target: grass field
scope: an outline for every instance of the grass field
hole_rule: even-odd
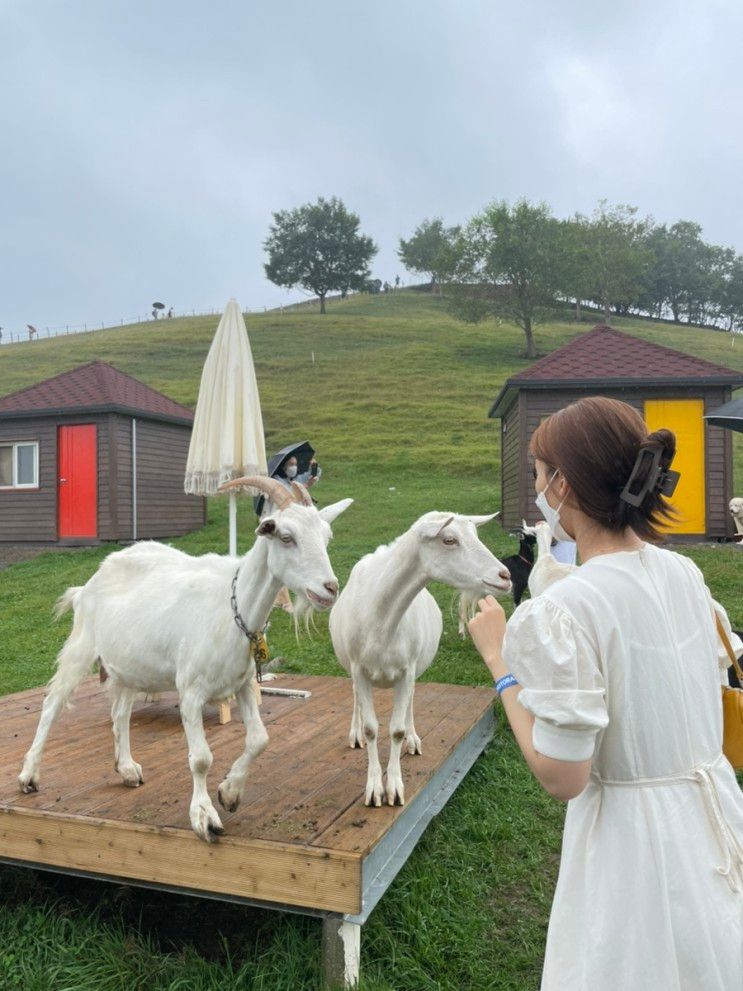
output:
[[[360,555],[401,532],[421,513],[432,508],[481,513],[498,509],[500,456],[497,423],[487,419],[487,408],[505,379],[523,366],[521,332],[509,325],[472,327],[451,320],[439,299],[405,292],[330,303],[325,317],[308,307],[247,317],[260,388],[269,450],[306,436],[314,442],[326,473],[315,493],[324,502],[351,495],[357,502],[335,525],[330,554],[341,582]],[[456,989],[528,991],[538,986],[542,950],[559,855],[563,808],[545,796],[528,773],[502,723],[494,742],[431,827],[365,927],[361,955],[365,991]],[[313,991],[319,986],[320,928],[316,921],[89,882],[72,882],[39,873],[4,869],[0,871],[0,986],[35,990],[110,989]],[[0,348],[0,394],[19,388],[93,358],[105,359],[185,404],[195,404],[200,371],[218,319],[195,316]],[[50,605],[66,586],[85,582],[110,547],[59,554],[49,553],[0,572],[0,694],[44,683],[70,625],[50,623]],[[631,333],[743,370],[743,347],[731,348],[727,335],[636,321],[617,322]],[[433,588],[447,617],[440,652],[426,679],[487,685],[487,674],[469,644],[458,639],[449,589]],[[312,640],[295,641],[285,614],[272,615],[271,648],[288,658],[287,667],[309,673],[338,674],[323,617]],[[729,607],[735,626],[743,626],[739,549],[712,544],[685,550],[704,569],[713,592]],[[205,529],[173,542],[194,553],[226,549],[226,501],[212,499]],[[572,323],[554,323],[537,331],[541,351],[551,350],[581,331]],[[480,532],[496,553],[511,553],[515,543],[494,524]],[[249,547],[255,522],[248,502],[240,505],[238,524],[241,549]],[[736,478],[743,484],[743,445],[736,441]]]

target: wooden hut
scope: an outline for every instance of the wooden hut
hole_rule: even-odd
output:
[[[0,543],[96,544],[100,542],[176,536],[198,528],[205,523],[205,499],[184,494],[183,484],[193,418],[192,411],[104,362],[96,360],[0,399]]]
[[[732,535],[732,523],[726,506],[732,495],[732,449],[730,432],[706,424],[703,415],[731,399],[731,389],[743,385],[743,374],[718,365],[629,335],[600,324],[507,380],[491,407],[489,415],[502,420],[502,461],[501,476],[502,518],[505,526],[516,526],[523,518],[532,523],[541,518],[534,504],[533,481],[528,453],[530,437],[542,419],[585,396],[602,395],[620,399],[634,406],[643,415],[650,431],[664,426],[674,431],[679,445],[674,465],[682,474],[673,501],[682,517],[672,531],[675,538],[721,538]]]

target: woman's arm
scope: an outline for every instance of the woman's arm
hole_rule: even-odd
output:
[[[534,717],[518,703],[521,686],[515,685],[504,690],[501,695],[501,701],[517,742],[530,768],[546,791],[554,798],[565,802],[578,796],[584,789],[590,776],[592,761],[565,761],[544,756],[535,750],[532,742]],[[506,618],[502,607],[491,595],[479,602],[480,611],[468,624],[470,633],[477,648],[495,681],[509,673],[502,659],[502,647],[506,626]]]

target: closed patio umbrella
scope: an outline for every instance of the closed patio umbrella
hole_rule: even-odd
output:
[[[267,468],[261,409],[257,383],[245,322],[236,300],[231,299],[226,306],[203,367],[186,469],[184,488],[187,493],[212,496],[223,483],[239,477],[266,474]],[[229,552],[236,555],[236,493],[230,492]]]

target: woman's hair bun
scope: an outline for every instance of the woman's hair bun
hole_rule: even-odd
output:
[[[676,449],[676,438],[674,433],[667,429],[663,428],[649,434],[645,440],[640,444],[640,449],[660,450],[661,454],[661,464],[664,469],[668,468],[675,457]]]

